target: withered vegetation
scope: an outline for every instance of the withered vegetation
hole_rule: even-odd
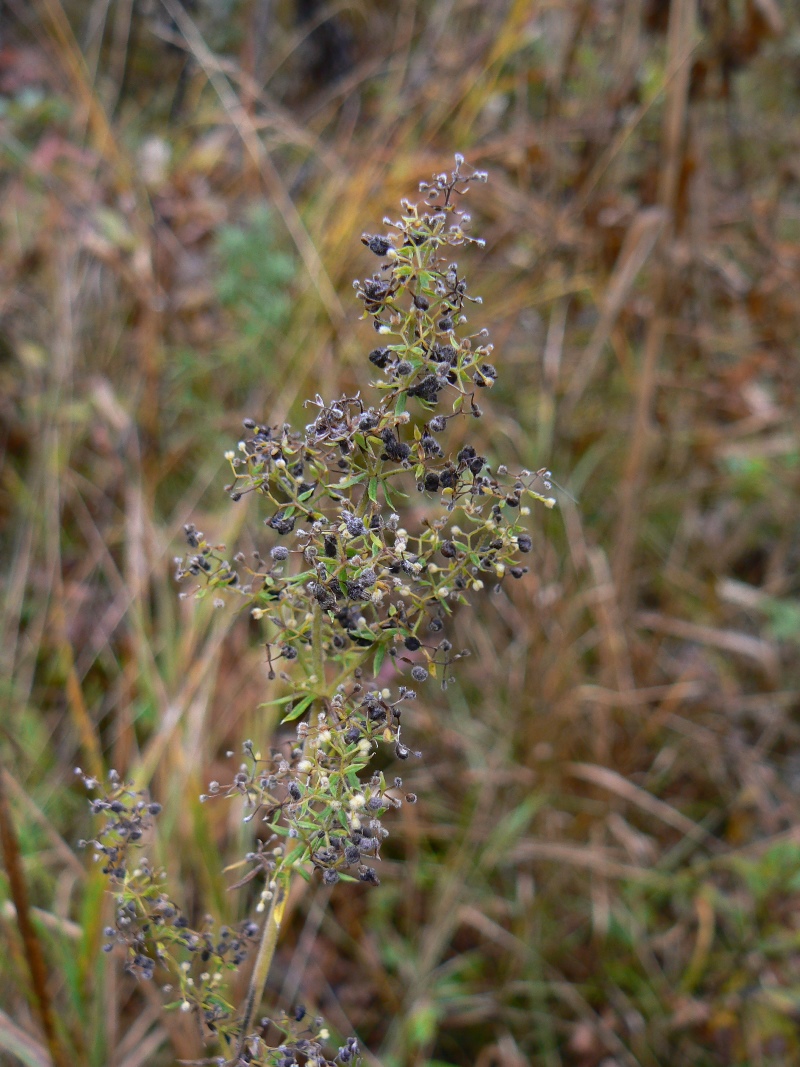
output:
[[[123,971],[104,877],[73,844],[97,833],[74,767],[107,784],[109,767],[163,808],[145,854],[166,876],[193,931],[217,915],[212,951],[244,952],[263,881],[227,891],[263,861],[235,804],[199,802],[213,781],[236,790],[243,738],[266,738],[289,756],[298,736],[281,699],[313,636],[289,600],[249,602],[327,560],[317,603],[333,598],[322,643],[376,670],[371,627],[384,625],[395,577],[409,586],[408,611],[376,669],[395,701],[399,684],[419,689],[376,770],[375,796],[419,798],[391,812],[381,857],[324,853],[288,897],[268,993],[289,1033],[324,1015],[334,1053],[352,1033],[380,1064],[776,1066],[797,1060],[798,734],[800,640],[797,327],[800,224],[798,10],[781,0],[478,2],[333,5],[248,2],[214,5],[7,1],[0,52],[0,363],[3,715],[3,922],[11,950],[1,964],[0,1049],[32,1063],[165,1064],[204,1056],[190,1012],[162,1013],[158,983]],[[355,510],[320,492],[316,459],[289,480],[273,464],[269,513],[253,456],[283,445],[282,427],[319,423],[324,470],[357,479],[362,469],[340,445],[373,406],[372,459],[402,469],[415,521],[449,490],[465,504],[477,479],[533,472],[521,485],[558,503],[530,509],[525,579],[515,581],[504,548],[441,539],[435,562],[487,587],[448,619],[444,652],[416,574],[392,573],[395,530],[352,572],[346,545],[366,536],[370,478],[359,481]],[[485,303],[464,313],[492,330],[493,356],[451,363],[443,314],[410,369],[383,336],[359,322],[350,282],[361,277],[362,307],[390,327],[382,256],[402,245],[380,218],[431,173],[448,170],[456,150],[492,179],[469,194],[474,230],[487,243],[457,256]],[[204,534],[227,607],[180,598],[174,563],[192,523],[197,540],[181,569],[202,584]],[[474,575],[457,553],[489,551],[493,572]],[[421,436],[391,422],[401,390]],[[439,686],[447,659],[468,648],[453,685]],[[451,418],[458,389],[485,414]],[[381,887],[344,882],[361,865],[377,871]],[[392,407],[366,399],[365,373]]]

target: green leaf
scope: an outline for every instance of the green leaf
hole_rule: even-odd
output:
[[[279,706],[288,703],[294,699],[294,695],[288,695],[283,697],[260,703],[257,707],[264,708],[274,706]]]
[[[406,409],[407,395],[404,391],[398,397],[395,407],[395,414],[399,415],[405,412]]]
[[[437,1005],[423,1000],[415,1005],[414,1009],[408,1018],[407,1025],[411,1040],[415,1046],[420,1047],[428,1044],[436,1032],[439,1016]]]
[[[374,476],[370,478],[368,486],[368,496],[373,502],[377,504],[377,491],[378,481],[377,477]]]
[[[336,491],[348,488],[363,481],[366,476],[366,472],[362,472],[358,474],[351,476],[340,481],[330,487],[335,491]]]
[[[297,847],[288,852],[283,862],[286,867],[296,863],[301,862],[306,858],[307,852],[307,847],[303,844],[298,844]]]
[[[383,480],[382,484],[382,488],[386,502],[389,507],[392,511],[396,511],[397,509],[393,501],[389,492],[387,482]]]
[[[377,678],[386,654],[386,644],[380,644],[375,653],[373,668],[373,676]]]
[[[314,698],[312,694],[303,698],[289,710],[281,721],[283,723],[294,721],[304,713],[312,703]]]

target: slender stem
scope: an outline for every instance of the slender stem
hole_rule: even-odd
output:
[[[322,630],[322,607],[316,602],[313,609],[312,640],[312,669],[317,677],[317,685],[320,691],[325,689],[325,669]]]
[[[265,919],[258,951],[250,981],[235,1055],[229,1062],[230,1066],[239,1062],[244,1051],[244,1046],[252,1025],[255,1013],[261,1002],[276,947],[288,893],[288,885],[280,879],[277,884]]]
[[[61,1041],[57,1030],[55,1013],[48,988],[48,970],[38,935],[31,919],[28,892],[18,840],[5,790],[4,769],[0,765],[0,844],[9,884],[10,894],[14,904],[16,918],[31,979],[31,989],[52,1062],[57,1067],[68,1067],[73,1061]]]

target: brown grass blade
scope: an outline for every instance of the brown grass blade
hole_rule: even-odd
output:
[[[31,917],[28,888],[23,866],[18,840],[6,791],[4,773],[0,773],[0,842],[16,918],[30,975],[32,994],[50,1056],[55,1067],[72,1067],[72,1060],[59,1035],[49,987],[47,966],[39,938]]]

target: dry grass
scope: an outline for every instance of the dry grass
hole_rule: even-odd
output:
[[[0,1058],[46,1065],[41,998],[56,1011],[50,1049],[79,1065],[135,1067],[198,1054],[194,1036],[99,952],[106,912],[102,879],[71,851],[89,822],[70,770],[119,767],[165,804],[157,847],[189,910],[237,918],[249,901],[225,890],[245,836],[234,812],[196,802],[226,749],[271,731],[262,658],[245,623],[179,602],[170,577],[180,526],[190,519],[228,544],[258,536],[255,513],[225,505],[221,459],[245,415],[302,418],[301,398],[364,382],[368,346],[348,284],[363,268],[358,236],[458,149],[493,179],[472,206],[488,252],[468,271],[492,328],[501,374],[481,442],[488,453],[531,468],[550,466],[564,487],[558,512],[538,517],[535,574],[459,626],[473,655],[458,687],[414,723],[419,804],[396,829],[378,892],[357,896],[298,889],[270,987],[285,1005],[302,998],[343,1034],[355,1029],[382,1065],[771,1065],[798,1061],[797,907],[800,890],[797,787],[799,594],[797,275],[800,262],[797,11],[774,0],[693,2],[490,2],[327,5],[314,16],[317,37],[293,21],[293,6],[237,2],[228,21],[171,1],[147,17],[132,3],[12,2],[0,56],[2,180],[0,278],[0,514],[3,518],[3,781],[31,909],[26,927],[6,861]],[[29,980],[30,928],[48,965],[49,981]],[[291,257],[285,280],[262,276],[262,258]],[[256,203],[271,210],[256,242],[245,240]]]

